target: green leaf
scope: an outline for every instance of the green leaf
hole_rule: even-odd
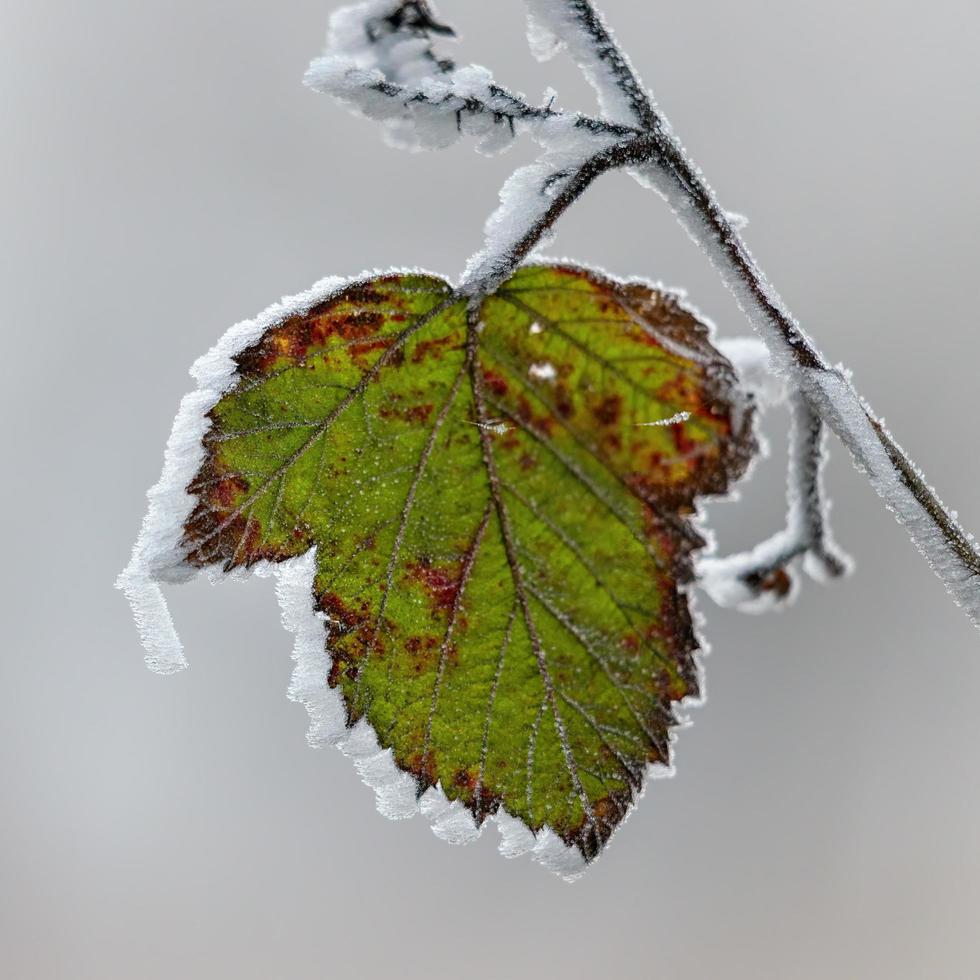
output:
[[[569,266],[536,266],[520,269],[498,292],[472,307],[439,278],[391,274],[349,286],[303,315],[290,316],[237,356],[236,380],[211,412],[204,464],[188,489],[197,503],[183,530],[187,562],[194,566],[246,567],[260,560],[281,561],[317,548],[313,604],[329,618],[330,685],[341,691],[350,726],[365,717],[398,766],[416,779],[419,793],[434,784],[471,811],[478,825],[501,807],[536,832],[547,826],[590,861],[598,854],[641,789],[649,763],[668,764],[675,702],[699,696],[697,645],[684,586],[691,578],[691,552],[704,543],[691,522],[698,495],[723,493],[744,470],[754,450],[751,415],[729,364],[710,344],[707,328],[671,295]]]

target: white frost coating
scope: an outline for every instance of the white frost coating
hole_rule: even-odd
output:
[[[741,577],[754,569],[771,563],[788,547],[795,543],[794,531],[787,529],[762,542],[750,551],[720,558],[707,556],[696,563],[698,584],[719,607],[736,609],[741,613],[760,614],[790,606],[796,599],[799,593],[799,584],[797,578],[791,576],[789,594],[781,596],[774,591],[755,591]]]
[[[457,67],[436,61],[428,39],[406,30],[394,30],[383,19],[401,5],[393,0],[373,0],[339,9],[331,18],[325,54],[311,63],[304,81],[311,89],[337,97],[363,116],[382,121],[389,144],[412,150],[447,148],[463,135],[476,137],[478,150],[491,155],[511,146],[517,127],[529,127],[531,120],[515,117],[517,102],[494,86],[490,71],[477,65]]]
[[[579,5],[572,0],[525,0],[528,11],[528,41],[533,55],[540,60],[546,60],[563,48],[567,48],[571,56],[596,92],[603,117],[609,121],[630,126],[636,125],[637,120],[633,105],[610,68],[608,57],[614,55],[629,63],[615,47],[599,48],[593,38],[581,27]],[[604,29],[608,30],[600,15],[596,14]]]
[[[565,45],[562,39],[537,15],[532,7],[527,14],[527,40],[533,57],[541,63],[549,61],[563,49]]]
[[[786,400],[787,388],[785,379],[772,370],[769,350],[761,340],[755,337],[735,337],[716,341],[716,348],[731,362],[737,373],[742,387],[755,397],[757,406],[763,410],[778,406]]]
[[[349,63],[366,70],[378,70],[392,82],[398,84],[417,83],[432,75],[435,65],[428,55],[429,45],[425,38],[408,33],[394,31],[382,23],[382,19],[394,13],[400,4],[394,0],[369,0],[340,8],[330,17],[326,56],[346,57]]]
[[[419,803],[419,807],[422,813],[431,823],[433,833],[442,840],[454,844],[466,844],[475,841],[480,835],[480,830],[472,814],[458,800],[450,802],[442,790],[433,787],[426,791]]]
[[[440,786],[431,787],[417,800],[415,780],[396,766],[390,749],[381,749],[373,730],[364,718],[348,730],[341,692],[328,686],[330,660],[327,648],[329,621],[314,608],[315,549],[302,556],[258,570],[260,574],[274,573],[285,627],[294,634],[294,670],[288,696],[306,707],[311,723],[308,740],[312,746],[333,744],[352,760],[363,781],[375,791],[378,812],[391,819],[406,819],[421,813],[430,821],[434,834],[449,843],[464,844],[480,838],[483,827],[477,827],[474,816],[457,801],[450,802]],[[570,881],[586,871],[585,861],[577,848],[569,847],[547,827],[536,835],[520,821],[502,810],[487,820],[496,822],[501,832],[500,852],[509,858],[523,853]]]
[[[835,431],[851,452],[857,466],[867,474],[871,483],[939,577],[956,603],[962,607],[974,625],[980,627],[980,576],[964,565],[926,511],[900,477],[868,417],[875,418],[870,408],[860,397],[842,369],[803,372],[804,391],[818,404],[820,414]],[[938,501],[949,524],[962,538],[963,546],[977,556],[977,549],[974,537],[962,530],[951,513]],[[896,447],[909,467],[919,479],[923,478],[920,470]]]
[[[823,584],[853,571],[853,562],[834,543],[829,520],[830,505],[823,488],[822,470],[825,463],[824,429],[801,392],[794,391],[790,397],[791,426],[787,475],[787,510],[786,527],[750,551],[721,558],[707,556],[697,563],[698,584],[718,605],[750,613],[760,613],[790,605],[798,595],[798,581],[789,571],[799,563],[810,577]],[[772,577],[781,571],[788,575],[781,583]],[[750,356],[746,348],[739,354],[746,359]],[[777,589],[776,585],[788,586],[788,591]]]
[[[147,666],[160,673],[171,673],[186,667],[186,660],[159,584],[166,582],[184,582],[197,572],[185,566],[179,546],[183,526],[195,502],[186,489],[204,460],[203,438],[209,425],[206,415],[233,381],[235,369],[234,356],[259,338],[272,325],[293,314],[302,312],[329,296],[345,283],[345,279],[334,277],[321,280],[308,291],[275,304],[257,318],[234,325],[209,352],[196,361],[190,372],[197,382],[197,389],[183,398],[167,444],[163,472],[157,484],[148,491],[148,509],[130,561],[115,583],[129,599],[146,651]]]
[[[145,662],[152,671],[161,674],[170,674],[185,669],[187,665],[182,646],[160,586],[132,563],[117,579],[117,585],[127,597],[145,650]]]
[[[554,381],[557,377],[557,371],[554,365],[550,362],[542,362],[540,363],[532,363],[528,370],[528,374],[531,379],[547,381]]]
[[[276,569],[276,591],[282,612],[283,626],[295,636],[293,659],[295,666],[288,691],[289,698],[307,707],[311,723],[307,738],[312,747],[335,743],[339,734],[346,731],[344,711],[340,701],[323,681],[330,669],[329,657],[326,650],[327,618],[313,609],[312,579],[315,573],[315,548],[302,556],[279,565]],[[303,593],[309,585],[311,590]]]
[[[636,423],[636,427],[667,427],[687,422],[691,417],[691,413],[687,411],[680,411],[669,417],[653,421]]]
[[[500,204],[486,222],[484,248],[471,257],[464,272],[461,289],[474,293],[491,291],[514,270],[514,249],[533,230],[543,223],[548,212],[576,172],[594,156],[615,145],[616,138],[607,134],[597,133],[576,125],[575,118],[553,117],[540,123],[535,129],[535,139],[545,150],[534,163],[517,169],[505,183],[500,192]],[[541,235],[536,246],[545,246],[551,236],[551,232]]]
[[[749,218],[745,215],[737,212],[727,211],[726,216],[731,225],[737,232],[741,232],[747,228],[750,223]]]

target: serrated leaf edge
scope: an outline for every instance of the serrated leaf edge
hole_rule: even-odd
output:
[[[282,299],[254,318],[237,323],[189,369],[198,387],[183,397],[168,441],[161,479],[146,493],[149,505],[129,563],[115,582],[128,598],[146,652],[145,662],[152,671],[166,675],[184,670],[188,664],[160,585],[185,582],[203,574],[214,584],[255,575],[274,578],[284,626],[294,634],[294,669],[287,696],[306,707],[312,723],[307,737],[312,746],[333,744],[352,761],[363,781],[375,791],[378,812],[392,820],[424,814],[437,837],[450,843],[465,844],[480,838],[484,829],[458,801],[450,802],[438,783],[418,798],[414,778],[396,766],[390,749],[382,749],[366,718],[348,729],[341,693],[328,685],[329,661],[325,618],[315,610],[312,598],[316,548],[278,565],[263,561],[250,568],[225,572],[219,568],[197,569],[186,564],[180,540],[196,499],[186,490],[205,459],[204,437],[212,424],[207,416],[236,380],[236,356],[260,339],[265,332],[293,316],[300,315],[344,289],[384,275],[426,275],[445,280],[440,274],[416,268],[365,271],[354,277],[325,277],[308,290]],[[498,851],[508,859],[525,855],[570,882],[578,878],[599,859],[587,863],[579,849],[568,845],[548,826],[536,833],[502,808],[485,822],[495,822],[501,835]],[[690,723],[683,711],[702,706],[706,700],[702,657],[709,652],[692,588],[683,589],[690,604],[697,649],[693,652],[701,695],[676,702],[678,722],[668,734],[669,764],[647,764],[642,787],[613,837],[617,834],[644,795],[650,781],[674,776],[673,754],[678,731]],[[706,325],[714,343],[715,326],[688,302],[684,293],[637,277],[623,279],[571,260],[544,259],[536,255],[535,264],[579,266],[618,282],[643,284],[668,294]],[[700,553],[705,557],[715,550],[714,537],[704,525],[701,501],[690,519],[707,543]],[[734,498],[735,493],[711,496],[714,502]]]

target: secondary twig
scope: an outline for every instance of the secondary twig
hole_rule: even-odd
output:
[[[702,586],[718,604],[760,611],[791,596],[794,591],[793,566],[800,558],[809,576],[821,581],[841,576],[850,570],[850,562],[834,545],[830,533],[822,484],[822,470],[826,459],[823,422],[797,389],[788,397],[791,419],[788,474],[788,514],[785,528],[748,552],[720,558],[704,558],[698,565],[698,577]]]

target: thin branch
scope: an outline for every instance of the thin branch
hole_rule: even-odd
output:
[[[453,144],[462,134],[479,138],[481,151],[491,152],[508,147],[521,130],[534,137],[539,128],[565,121],[589,133],[621,138],[638,135],[637,128],[555,109],[551,105],[535,106],[496,83],[486,69],[473,65],[460,67],[434,50],[431,34],[454,36],[453,29],[437,22],[428,4],[415,0],[387,3],[370,2],[338,10],[332,18],[327,52],[311,64],[304,81],[311,89],[334,96],[363,115],[386,122],[391,143],[415,149],[441,148]]]
[[[603,148],[566,167],[548,163],[547,155],[537,164],[517,171],[501,193],[502,206],[488,224],[488,245],[470,259],[459,290],[465,296],[487,295],[506,281],[541,241],[550,234],[561,215],[603,174],[643,160],[650,154],[651,142],[646,136],[637,136]],[[498,227],[503,234],[493,234]]]
[[[436,94],[418,87],[400,85],[383,78],[368,78],[352,66],[339,70],[339,66],[323,59],[313,63],[306,77],[307,85],[317,91],[324,92],[353,105],[369,116],[407,122],[415,110],[428,109],[440,117],[453,116],[457,135],[466,135],[465,120],[482,120],[491,122],[495,126],[506,126],[511,137],[516,137],[520,123],[528,124],[528,133],[534,135],[530,124],[571,119],[574,125],[592,133],[623,137],[638,134],[638,130],[579,113],[569,113],[546,106],[534,106],[521,97],[492,82],[487,83],[483,98],[473,94],[464,94],[447,86],[443,92]],[[386,108],[377,100],[368,111],[365,105],[365,94],[383,97]]]
[[[651,101],[629,60],[613,37],[600,13],[590,3],[579,0],[560,2],[553,0],[526,0],[530,15],[554,34],[561,44],[572,44],[574,57],[597,92],[605,116],[616,117],[647,132],[655,130],[657,126],[656,113],[652,110]]]
[[[799,536],[807,572],[816,579],[836,578],[846,574],[850,568],[850,562],[836,547],[831,534],[828,514],[829,506],[823,486],[823,470],[827,460],[825,445],[825,425],[810,403],[800,392],[796,390],[790,400],[792,423],[790,439],[790,459],[788,475],[790,507],[789,527],[798,526],[800,530]]]
[[[800,559],[806,572],[819,582],[842,576],[852,569],[850,561],[833,543],[828,522],[828,505],[823,491],[822,472],[826,459],[824,444],[825,425],[799,390],[793,390],[789,400],[791,422],[788,471],[788,510],[786,528],[747,552],[722,558],[708,557],[698,563],[697,574],[700,585],[719,605],[760,612],[795,595],[794,567]]]

